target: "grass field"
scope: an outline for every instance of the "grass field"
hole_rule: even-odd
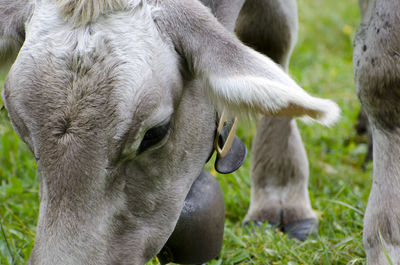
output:
[[[359,107],[353,83],[352,58],[352,42],[359,19],[357,0],[337,1],[299,0],[300,29],[298,43],[291,61],[291,74],[306,90],[316,95],[334,99],[341,107],[343,116],[337,126],[328,129],[316,124],[311,125],[299,124],[310,162],[310,194],[313,207],[319,216],[320,226],[319,237],[300,242],[289,239],[286,235],[264,228],[242,227],[241,222],[248,208],[250,196],[249,159],[239,171],[227,176],[216,175],[225,193],[226,209],[226,220],[224,244],[223,250],[218,260],[213,260],[210,264],[365,264],[365,255],[362,244],[362,234],[363,214],[365,209],[371,182],[371,164],[363,171],[361,166],[367,147],[363,140],[356,136],[354,128]],[[26,147],[14,133],[4,111],[0,115],[0,264],[4,265],[25,263],[33,246],[38,209],[38,183],[34,159]],[[239,135],[249,147],[255,127],[244,121],[239,130]],[[151,264],[158,264],[155,259]],[[3,75],[0,80],[5,80]]]

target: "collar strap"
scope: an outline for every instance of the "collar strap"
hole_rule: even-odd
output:
[[[237,120],[236,116],[233,120],[227,120],[227,117],[225,111],[223,111],[220,118],[214,142],[214,146],[219,158],[223,158],[227,155],[231,148],[234,141],[236,131],[237,127]],[[219,141],[222,131],[225,126],[228,126],[229,130],[229,132],[225,142],[224,142],[222,147],[220,146]]]

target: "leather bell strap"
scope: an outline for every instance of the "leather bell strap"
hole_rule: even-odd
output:
[[[227,155],[231,148],[234,141],[236,131],[237,127],[237,120],[236,116],[233,120],[228,121],[227,118],[225,111],[223,111],[220,118],[214,142],[214,146],[219,158],[223,158]],[[226,140],[222,143],[223,145],[221,148],[220,143],[220,138],[222,131],[223,130],[225,126],[227,126],[229,130],[228,136],[227,136]]]

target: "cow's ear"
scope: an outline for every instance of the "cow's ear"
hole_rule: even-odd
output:
[[[8,62],[11,57],[20,49],[25,39],[25,24],[30,16],[32,9],[33,4],[31,3],[34,1],[26,0],[0,0],[0,66],[1,66]]]
[[[156,21],[172,40],[177,51],[184,57],[195,74],[201,76],[207,84],[209,97],[217,106],[229,111],[234,115],[252,114],[273,115],[299,117],[314,120],[326,125],[334,123],[341,113],[336,103],[329,100],[312,97],[301,88],[276,64],[272,60],[244,45],[232,34],[225,29],[212,15],[208,10],[197,1],[187,0],[162,0],[160,4],[159,13],[156,17]]]

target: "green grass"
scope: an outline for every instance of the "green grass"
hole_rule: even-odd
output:
[[[249,158],[240,170],[228,176],[217,175],[225,196],[226,206],[226,224],[223,250],[218,260],[213,260],[210,264],[365,264],[365,255],[362,243],[362,222],[371,183],[371,164],[363,171],[361,166],[367,147],[363,140],[355,135],[354,127],[359,107],[353,83],[352,56],[352,42],[359,19],[357,0],[340,1],[298,0],[300,23],[298,43],[291,61],[291,74],[306,90],[315,95],[331,98],[340,104],[342,111],[342,118],[336,127],[325,128],[316,124],[309,125],[299,124],[310,162],[310,195],[313,207],[319,216],[320,226],[319,237],[300,242],[290,239],[284,234],[264,228],[243,227],[241,223],[249,205],[250,193]],[[0,117],[0,217],[1,224],[0,239],[0,264],[25,264],[33,245],[38,209],[38,183],[35,164],[31,154],[14,133],[5,113],[1,112]],[[255,127],[244,122],[239,129],[239,135],[249,147]]]

